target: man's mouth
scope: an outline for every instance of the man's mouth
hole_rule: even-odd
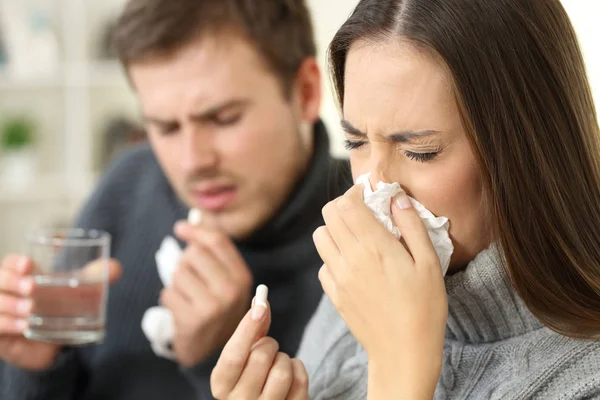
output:
[[[196,190],[192,190],[192,194],[196,204],[202,209],[210,211],[220,211],[226,208],[235,200],[237,193],[237,188],[234,186],[207,186]]]

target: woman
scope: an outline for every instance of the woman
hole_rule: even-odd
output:
[[[498,398],[582,399],[600,396],[600,341],[594,340],[600,333],[600,174],[597,118],[576,35],[559,0],[362,0],[332,41],[330,55],[334,81],[341,105],[354,177],[370,171],[373,185],[378,181],[399,182],[405,190],[391,206],[395,221],[404,237],[398,242],[379,225],[363,203],[358,185],[324,209],[326,225],[315,233],[315,243],[324,262],[320,277],[326,295],[307,329],[299,355],[305,365],[277,352],[276,342],[264,336],[270,315],[257,304],[240,325],[224,351],[212,377],[214,394],[220,398],[307,398],[309,380],[311,398],[365,399]],[[445,282],[426,230],[405,196],[409,194],[437,215],[448,216],[455,250]]]

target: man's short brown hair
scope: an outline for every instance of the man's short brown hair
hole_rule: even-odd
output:
[[[315,56],[316,51],[310,15],[304,0],[129,0],[118,22],[115,32],[115,45],[120,59],[124,66],[156,57],[168,56],[193,41],[206,34],[220,33],[229,31],[241,35],[253,44],[268,66],[280,80],[286,93],[289,92],[299,67],[305,58]]]

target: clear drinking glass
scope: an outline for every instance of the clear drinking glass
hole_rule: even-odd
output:
[[[31,234],[28,241],[29,254],[35,265],[33,276],[34,284],[31,296],[33,306],[28,321],[29,326],[24,335],[29,339],[65,345],[81,345],[101,342],[104,338],[105,332],[106,307],[108,292],[108,279],[109,271],[110,235],[103,231],[78,229],[56,230],[37,230]]]

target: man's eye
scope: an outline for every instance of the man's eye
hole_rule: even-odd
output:
[[[171,128],[162,128],[158,130],[160,135],[163,136],[170,136],[176,134],[178,130],[178,128],[173,127]]]
[[[350,151],[356,149],[357,149],[366,144],[366,142],[362,141],[355,141],[345,140],[345,148]]]
[[[224,118],[218,117],[214,117],[213,121],[216,125],[223,126],[227,126],[232,125],[236,123],[241,119],[242,115],[243,114],[234,114]]]

